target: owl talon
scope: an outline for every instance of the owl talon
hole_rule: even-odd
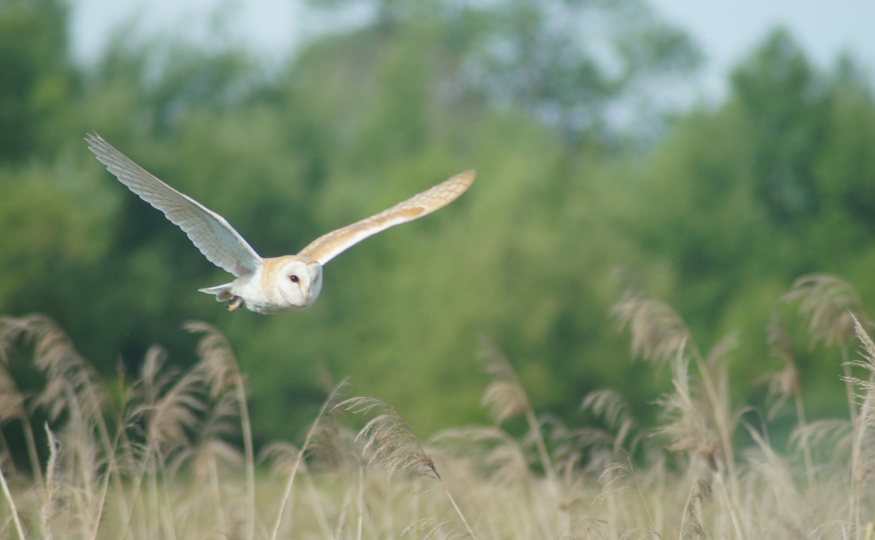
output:
[[[233,312],[243,306],[244,300],[239,296],[234,296],[226,305],[226,307],[229,312]]]

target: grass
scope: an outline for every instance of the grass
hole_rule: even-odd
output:
[[[338,384],[314,419],[301,446],[278,441],[254,455],[242,376],[227,340],[208,324],[190,323],[186,329],[201,335],[198,363],[184,372],[164,367],[164,351],[152,347],[135,377],[121,375],[112,393],[59,327],[43,315],[0,319],[0,433],[21,429],[29,466],[15,467],[4,438],[0,438],[0,538],[167,539],[359,539],[366,538],[589,539],[676,538],[682,539],[829,538],[875,540],[875,349],[861,302],[848,284],[833,276],[809,276],[798,281],[784,299],[797,305],[811,338],[842,349],[848,398],[848,418],[810,421],[805,416],[799,374],[783,322],[775,316],[767,329],[770,352],[784,367],[766,380],[774,406],[756,428],[742,421],[741,408],[732,408],[725,361],[736,340],[731,335],[703,355],[685,323],[672,308],[633,289],[625,293],[612,314],[631,332],[632,354],[671,368],[673,389],[659,400],[660,424],[654,429],[641,429],[619,392],[604,389],[582,397],[582,406],[602,419],[601,426],[568,427],[537,416],[511,364],[496,345],[483,338],[481,359],[492,379],[482,398],[495,424],[448,430],[423,443],[390,405],[368,397],[346,397],[347,384]],[[768,423],[786,405],[798,418],[789,451],[780,454],[769,444]],[[23,396],[6,368],[11,361],[29,360],[45,376],[45,386],[37,395]],[[38,408],[46,412],[47,460],[40,462],[31,415]],[[528,432],[516,439],[500,427],[511,417],[524,418]],[[739,451],[735,440],[745,432],[754,446]]]

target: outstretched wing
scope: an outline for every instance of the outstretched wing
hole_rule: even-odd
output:
[[[331,232],[318,238],[303,249],[298,255],[309,257],[324,265],[339,254],[364,239],[391,227],[417,219],[435,211],[452,202],[468,189],[475,179],[475,171],[471,170],[459,174],[378,214],[348,226]]]
[[[210,262],[238,277],[251,273],[261,266],[261,258],[225,219],[184,194],[170,187],[140,167],[96,134],[85,137],[90,149],[114,176],[142,199],[163,212],[168,219],[183,230],[194,244]]]

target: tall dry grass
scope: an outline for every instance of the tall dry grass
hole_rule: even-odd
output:
[[[731,334],[703,353],[677,311],[635,289],[626,292],[613,311],[620,326],[630,330],[633,354],[671,371],[672,389],[659,399],[659,425],[644,429],[633,416],[619,389],[603,389],[581,397],[581,407],[599,419],[598,425],[568,426],[536,413],[510,360],[494,344],[482,338],[481,364],[491,378],[482,398],[494,424],[447,430],[424,442],[390,405],[368,397],[346,397],[349,387],[344,381],[332,391],[298,445],[284,440],[265,446],[257,456],[252,445],[246,401],[246,381],[225,338],[208,324],[190,323],[185,328],[200,335],[197,364],[185,370],[168,367],[163,349],[149,349],[137,374],[121,374],[112,393],[60,328],[44,315],[0,319],[0,434],[22,430],[26,456],[14,464],[5,438],[0,438],[0,538],[174,539],[361,539],[365,538],[590,539],[675,538],[685,539],[838,538],[873,540],[875,489],[875,351],[861,303],[850,285],[832,276],[813,276],[799,280],[785,299],[796,303],[811,339],[839,347],[846,361],[844,382],[849,390],[848,417],[812,420],[805,417],[802,380],[786,325],[775,317],[765,333],[775,371],[767,378],[770,407],[756,427],[743,421],[744,404],[733,402],[726,372],[737,340]],[[10,362],[31,362],[45,377],[45,386],[33,396],[22,393],[8,370]],[[797,418],[790,448],[780,453],[769,442],[768,425],[785,408]],[[526,432],[515,438],[502,425],[515,415],[526,420]],[[45,430],[47,443],[41,461],[34,430]],[[744,433],[754,444],[740,452],[735,440]],[[43,426],[31,425],[35,410],[50,420]]]

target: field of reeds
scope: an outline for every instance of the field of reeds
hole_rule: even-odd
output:
[[[731,335],[706,354],[699,350],[686,324],[671,307],[630,288],[611,314],[631,333],[631,354],[671,370],[673,390],[653,405],[662,411],[655,429],[638,426],[618,388],[581,396],[582,406],[601,419],[600,426],[564,426],[533,411],[521,382],[497,345],[482,337],[481,362],[492,378],[482,397],[495,425],[453,429],[421,442],[390,404],[366,397],[349,397],[345,382],[334,388],[301,441],[273,443],[255,452],[250,435],[245,383],[229,344],[217,330],[203,323],[188,323],[186,330],[200,334],[199,362],[185,372],[166,368],[164,351],[154,346],[135,375],[121,373],[115,382],[103,380],[54,321],[42,315],[0,319],[0,433],[17,434],[27,452],[12,452],[5,436],[0,442],[0,538],[166,539],[244,539],[477,538],[481,539],[760,538],[874,538],[875,420],[875,345],[870,338],[871,326],[853,289],[836,276],[801,277],[784,299],[795,303],[811,339],[841,348],[844,365],[849,411],[845,418],[806,420],[796,361],[784,323],[775,317],[767,330],[770,351],[785,366],[768,381],[774,410],[790,407],[798,421],[787,448],[777,452],[769,442],[769,413],[760,426],[743,422],[744,405],[732,402],[725,360],[735,341]],[[26,363],[46,381],[39,393],[23,395],[8,369],[17,362]],[[528,426],[523,436],[513,436],[501,427],[511,418]],[[736,441],[742,434],[754,443],[741,451]],[[48,448],[36,447],[45,438]]]

